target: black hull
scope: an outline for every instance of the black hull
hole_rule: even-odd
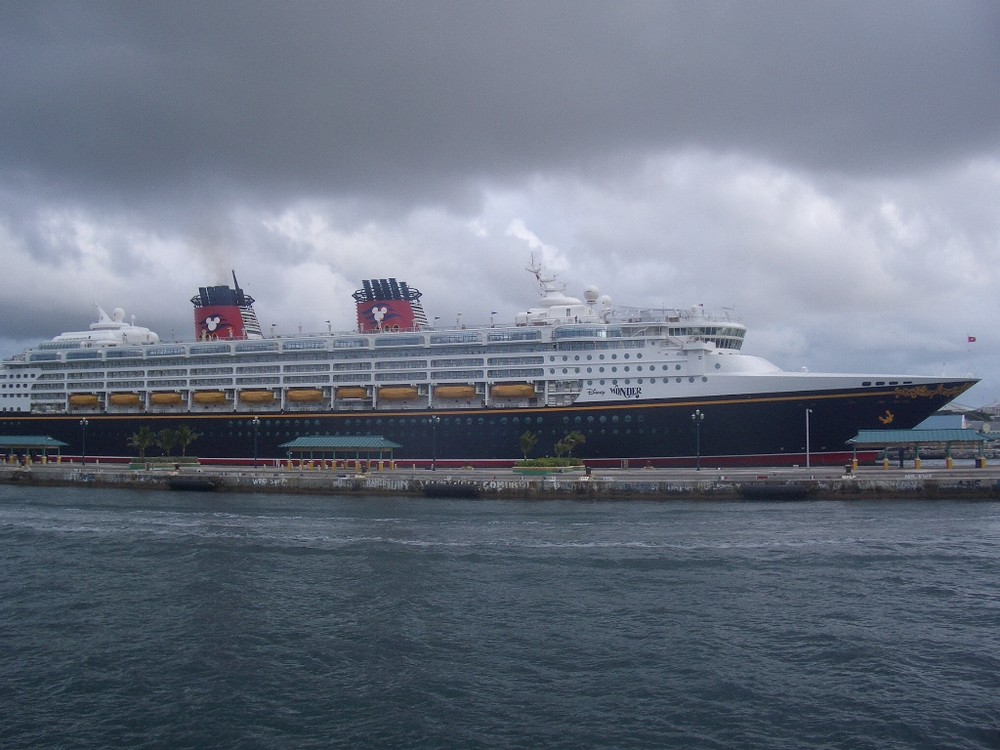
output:
[[[803,464],[807,456],[805,411],[809,409],[809,460],[816,464],[844,462],[853,452],[847,441],[863,429],[910,429],[970,386],[976,381],[953,381],[935,387],[868,389],[852,391],[744,395],[699,399],[543,408],[309,412],[130,414],[81,413],[57,416],[0,414],[0,435],[47,435],[69,444],[63,454],[77,456],[85,451],[88,457],[109,460],[137,455],[128,445],[129,437],[145,426],[155,431],[187,425],[200,435],[186,452],[204,459],[253,461],[255,438],[253,416],[261,420],[256,431],[257,457],[264,462],[288,458],[281,444],[308,435],[380,435],[402,446],[392,454],[397,464],[425,466],[436,458],[439,465],[508,465],[521,458],[520,435],[530,431],[539,435],[531,456],[555,455],[554,444],[571,431],[579,431],[587,439],[573,453],[594,466],[691,466],[700,460],[703,466]],[[696,408],[705,416],[696,428],[691,417]],[[427,418],[433,414],[441,419],[436,426]],[[160,455],[154,447],[147,455]]]

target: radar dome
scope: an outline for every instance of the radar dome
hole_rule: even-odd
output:
[[[122,322],[125,316],[125,312],[123,308],[118,307],[113,310],[112,316],[116,322]]]

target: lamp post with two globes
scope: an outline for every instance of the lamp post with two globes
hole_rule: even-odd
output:
[[[705,416],[698,408],[690,416],[695,427],[696,435],[696,471],[700,471],[700,428]]]

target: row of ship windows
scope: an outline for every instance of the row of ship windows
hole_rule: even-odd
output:
[[[426,361],[403,364],[397,362],[377,363],[376,369],[390,369],[398,370],[421,369],[426,367]],[[233,368],[191,368],[191,376],[218,375],[232,375]],[[278,373],[282,370],[277,366],[235,367],[236,374],[264,373]],[[541,364],[543,357],[517,358],[507,361],[498,358],[489,360],[490,365],[511,364]],[[184,376],[188,373],[185,367],[165,370],[148,370],[148,378]],[[103,372],[91,371],[89,372],[69,372],[66,377],[69,381],[80,381],[104,376]],[[432,366],[451,365],[481,365],[481,360],[432,360]],[[287,373],[300,371],[319,372],[328,370],[326,366],[317,365],[306,368],[297,367],[285,369]],[[111,373],[115,377],[143,377],[143,370],[122,371]],[[38,380],[49,381],[61,380],[61,375],[51,373],[42,375]],[[334,367],[335,370],[362,371],[370,368],[356,366]],[[440,371],[441,376],[452,377],[449,371]],[[675,369],[681,369],[681,365],[675,365]],[[649,369],[655,369],[655,365],[651,365]],[[432,375],[436,376],[440,373],[436,371]],[[564,362],[569,358],[563,357]]]
[[[260,365],[235,367],[235,374],[261,373],[352,371],[365,371],[371,369],[372,363],[368,362],[298,365]],[[174,377],[186,375],[190,372],[192,376],[227,375],[234,373],[234,367],[200,367],[151,369],[146,372],[148,377]],[[488,358],[487,363],[492,366],[509,365],[542,364],[544,357]],[[431,367],[482,366],[482,358],[467,358],[465,359],[431,359]],[[375,369],[419,369],[428,367],[425,359],[409,363],[401,363],[397,361],[375,363]],[[66,379],[72,381],[89,379],[102,376],[103,372],[91,369],[87,371],[70,372],[65,375]],[[116,377],[143,377],[144,370],[124,370],[111,373]],[[63,373],[44,373],[38,379],[47,381],[62,380]]]
[[[583,368],[579,367],[565,368],[561,368],[561,374],[568,374],[571,372],[575,374],[583,374],[584,372],[588,374],[592,374],[596,371],[594,367],[589,367]],[[596,368],[597,373],[603,373],[607,372],[616,373],[620,370],[618,366],[612,366],[608,367],[600,366]],[[621,367],[621,371],[627,373],[632,371],[631,367],[626,365]],[[557,368],[549,368],[549,374],[557,374]],[[643,372],[643,365],[634,367],[637,372]],[[649,366],[648,371],[656,371],[656,366]],[[679,370],[682,368],[678,365],[675,369]],[[669,377],[665,377],[664,382],[668,381]],[[662,370],[668,369],[665,365]]]
[[[266,361],[298,359],[318,359],[371,358],[374,354],[369,350],[345,351],[341,349],[329,351],[313,351],[301,353],[283,353],[275,349],[264,348],[243,350],[233,353],[229,351],[228,346],[215,344],[202,347],[192,347],[190,355],[186,356],[182,346],[166,348],[157,347],[144,350],[88,349],[78,349],[74,343],[65,354],[65,361],[86,366],[88,360],[112,360],[143,359],[148,360],[184,358],[187,363],[209,363],[218,361],[220,355],[233,358],[237,361]],[[534,344],[527,346],[478,346],[448,347],[449,353],[506,353],[516,351],[537,351],[543,344]],[[393,357],[427,356],[427,347],[418,345],[414,347],[379,351],[378,358]],[[61,360],[57,352],[32,352],[27,359],[32,362],[53,362]]]
[[[119,359],[150,357],[224,355],[253,353],[274,353],[302,351],[319,352],[325,350],[341,355],[346,350],[369,349],[369,340],[362,338],[329,341],[324,339],[307,339],[283,341],[215,342],[192,344],[186,351],[184,345],[163,345],[146,348],[101,349],[80,349],[77,342],[47,342],[39,346],[39,351],[32,354],[31,361],[50,361],[59,356],[57,350],[66,350],[66,359],[92,359],[96,358]],[[482,349],[482,336],[477,332],[431,334],[428,339],[421,335],[381,337],[372,340],[374,347],[390,355],[408,348],[424,349],[428,346],[472,344],[467,348]],[[557,330],[553,339],[590,337],[600,339],[583,345],[612,348],[622,344],[634,344],[627,340],[622,342],[615,339],[623,334],[620,329],[587,329],[570,328]],[[489,332],[486,340],[502,345],[486,345],[487,350],[509,351],[520,342],[541,342],[541,331],[506,331]],[[332,349],[328,349],[328,343],[332,343]],[[721,334],[723,329],[715,329]]]
[[[497,425],[539,425],[556,423],[566,425],[595,424],[644,423],[644,415],[603,415],[582,416],[500,416],[461,417],[441,416],[439,426],[483,424]],[[365,428],[389,426],[431,426],[427,417],[385,417],[387,418],[345,419],[343,425],[345,430]],[[268,430],[277,430],[280,434],[284,428],[299,431],[321,428],[321,420],[307,419],[272,419],[261,416],[259,428],[266,435]],[[246,421],[228,420],[227,425],[238,436],[244,435],[239,430],[247,428]],[[253,434],[250,429],[245,434]]]
[[[183,358],[187,364],[207,364],[218,361],[219,354],[241,362],[287,361],[291,359],[315,359],[372,358],[372,352],[361,347],[346,352],[343,348],[325,351],[320,350],[298,353],[282,353],[268,341],[231,352],[228,344],[194,345],[186,357],[183,346],[155,347],[144,349],[125,350],[73,349],[65,352],[66,366],[88,367],[88,360],[118,360],[137,359],[150,360]],[[448,346],[449,354],[507,354],[515,352],[539,352],[554,347],[558,350],[597,349],[631,349],[645,346],[645,339],[614,339],[595,341],[563,341],[549,345],[541,343],[497,345]],[[429,347],[416,342],[409,346],[395,348],[403,341],[399,339],[393,349],[379,349],[378,358],[427,357]],[[55,351],[46,352],[38,351],[28,355],[28,362],[58,362],[61,356]]]
[[[371,375],[319,375],[275,377],[258,376],[254,377],[200,378],[193,377],[189,379],[113,380],[106,381],[99,380],[74,382],[73,387],[77,389],[139,389],[145,387],[155,388],[225,386],[238,385],[278,385],[282,383],[363,383],[372,381]],[[486,373],[486,378],[521,378],[542,377],[545,372],[542,368],[489,369]],[[484,378],[483,370],[445,370],[431,372],[432,379],[459,380],[475,380]],[[423,381],[429,379],[426,373],[399,372],[395,373],[377,373],[373,379],[377,382],[400,382]],[[36,384],[33,392],[65,391],[65,386],[61,383]]]

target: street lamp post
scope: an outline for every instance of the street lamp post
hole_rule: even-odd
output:
[[[439,416],[431,416],[430,420],[432,431],[432,471],[436,471],[436,429],[441,420]]]
[[[251,423],[252,423],[254,432],[253,454],[254,462],[254,467],[258,468],[258,433],[260,422],[259,417],[254,416]]]
[[[806,468],[810,468],[811,463],[810,450],[810,417],[812,410],[808,408],[805,411],[805,450]]]
[[[84,418],[79,421],[81,428],[81,463],[86,464],[86,430],[88,423],[88,419]]]
[[[696,432],[696,471],[700,471],[700,430],[701,424],[704,419],[704,414],[697,408],[691,416]]]

